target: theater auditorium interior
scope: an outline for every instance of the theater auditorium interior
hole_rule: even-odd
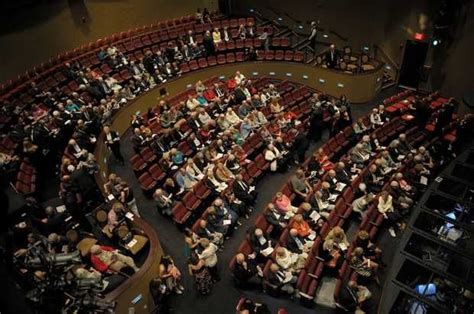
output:
[[[0,4],[0,171],[1,225],[0,236],[0,313],[202,313],[206,314],[247,313],[405,313],[474,313],[474,142],[474,67],[471,63],[474,46],[474,8],[472,0],[289,0],[3,0]]]

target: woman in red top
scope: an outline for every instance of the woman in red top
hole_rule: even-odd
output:
[[[317,161],[320,165],[320,168],[326,172],[334,168],[334,164],[329,160],[328,156],[324,152],[322,148],[319,148],[315,156]]]
[[[302,215],[300,214],[298,214],[294,216],[292,224],[290,229],[293,228],[297,230],[299,236],[304,238],[310,235],[311,233],[311,229],[308,223],[304,220]]]
[[[93,266],[97,271],[101,272],[105,272],[109,270],[115,271],[119,271],[126,266],[133,268],[135,272],[139,270],[134,261],[131,257],[124,255],[120,253],[115,249],[111,247],[107,246],[93,245],[90,250],[91,258],[91,262]]]

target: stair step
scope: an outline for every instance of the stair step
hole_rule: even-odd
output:
[[[396,85],[396,82],[392,80],[388,81],[387,83],[385,83],[381,86],[381,90],[383,90],[391,87]]]
[[[304,39],[303,39],[298,42],[297,43],[294,48],[296,50],[301,50],[309,46],[310,44],[310,43],[306,38]]]
[[[291,30],[287,28],[284,28],[279,31],[279,32],[274,34],[274,37],[287,37],[291,35],[292,33],[292,31]]]

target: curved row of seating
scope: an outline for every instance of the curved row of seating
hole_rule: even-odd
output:
[[[106,45],[113,45],[128,61],[141,60],[148,50],[156,52],[170,44],[176,45],[176,40],[186,34],[189,29],[193,30],[197,43],[202,42],[202,33],[215,27],[229,27],[231,34],[229,41],[216,45],[217,55],[204,56],[194,60],[184,61],[179,64],[181,74],[215,65],[244,61],[244,48],[253,46],[257,49],[262,46],[262,41],[256,38],[237,39],[236,27],[242,23],[255,23],[253,18],[243,19],[223,19],[218,15],[213,15],[213,24],[198,24],[190,16],[113,35],[59,56],[53,60],[39,66],[14,82],[10,82],[2,90],[0,99],[4,105],[0,119],[0,126],[6,133],[10,125],[15,122],[12,118],[12,112],[29,112],[33,115],[37,112],[48,112],[48,106],[38,102],[36,95],[40,93],[53,92],[53,97],[68,99],[72,93],[77,92],[80,99],[87,103],[95,102],[91,94],[86,90],[80,88],[81,83],[65,75],[63,62],[78,65],[80,72],[88,68],[93,72],[100,76],[106,75],[114,78],[120,84],[125,84],[134,78],[128,67],[112,68],[105,62],[100,60],[98,53],[105,49]],[[271,49],[281,49],[276,51],[271,50],[257,54],[259,59],[271,60],[302,61],[304,56],[300,53],[287,50],[289,46],[288,38],[272,38]],[[18,171],[18,176],[15,185],[18,192],[28,195],[36,192],[36,176],[33,171]],[[7,154],[14,154],[18,146],[18,140],[7,135],[3,135],[1,151]],[[25,169],[33,166],[25,158]],[[257,27],[257,34],[263,31],[262,27]],[[272,27],[266,27],[266,31],[272,31]],[[49,149],[46,147],[40,147],[40,150]],[[31,88],[31,83],[35,83],[35,87]]]
[[[342,227],[349,221],[352,211],[353,192],[366,175],[369,167],[374,161],[373,159],[342,192],[335,201],[335,206],[315,239],[304,268],[299,273],[296,288],[299,292],[301,302],[306,305],[312,305],[325,267],[324,260],[319,256],[322,245],[328,232],[336,226]],[[420,130],[415,126],[409,127],[411,122],[406,122],[401,118],[403,111],[392,112],[393,118],[382,126],[372,131],[382,146],[399,134],[405,132],[414,145],[419,145],[426,137],[424,130]],[[352,145],[353,131],[351,127],[347,128],[332,138],[322,146],[323,151],[333,160],[348,161],[344,154]],[[375,240],[384,218],[377,210],[376,201],[369,208],[365,217],[358,226],[358,230],[364,230],[368,232],[371,240]],[[350,278],[356,280],[357,275],[350,267],[346,259],[338,270],[335,298],[336,303],[343,279]],[[263,213],[256,218],[255,226],[268,235],[273,232],[273,226],[268,223]],[[242,253],[247,256],[254,251],[247,237],[238,248],[237,253]],[[277,236],[277,246],[285,247],[289,234],[288,227]],[[269,283],[265,281],[266,276],[275,257],[274,253],[268,259],[263,270],[264,280],[264,287],[271,288]],[[288,196],[291,201],[295,196],[288,182],[281,188],[280,192]],[[327,175],[327,173],[315,184],[314,191],[318,190]],[[405,92],[402,96],[407,104],[414,99]],[[229,264],[229,268],[233,270],[235,263],[235,256]],[[447,101],[447,99],[439,97],[431,103]],[[354,249],[353,244],[347,252],[346,257],[350,257],[350,252]],[[304,169],[308,165],[309,159],[304,163]],[[383,188],[388,188],[388,182]],[[403,168],[396,170],[403,172]],[[440,139],[434,138],[432,142]]]
[[[283,81],[279,83],[275,80],[264,78],[253,80],[252,85],[257,92],[269,83],[273,83],[280,94],[279,102],[284,112],[293,112],[301,122],[299,129],[306,128],[309,117],[310,107],[307,101],[314,91],[293,82]],[[203,211],[210,202],[211,188],[205,184],[206,177],[203,177],[192,189],[178,196],[176,204],[172,211],[174,221],[180,226],[190,226],[194,224],[194,229],[197,228],[201,214],[204,219],[207,213]],[[174,178],[180,167],[186,167],[186,164],[167,171],[160,167],[163,157],[159,160],[148,145],[131,157],[130,161],[143,191],[148,195],[165,182],[167,178]],[[264,175],[269,166],[262,153],[264,146],[261,136],[256,132],[246,139],[240,146],[247,159],[252,161],[247,164],[242,162],[242,168],[240,172],[247,183],[251,184]],[[189,122],[180,125],[180,133],[188,135],[172,145],[169,149],[174,148],[183,153],[186,158],[194,158],[198,150],[193,150],[188,142],[192,133],[199,138],[199,129],[193,131]],[[188,90],[167,100],[170,106],[175,106],[185,99],[190,95],[194,96],[196,91]],[[145,123],[155,135],[162,133],[162,128],[155,118],[152,122]],[[268,121],[268,125],[274,124],[275,120],[268,106],[259,108]],[[294,139],[294,132],[289,131],[283,137],[284,142],[291,143]],[[220,81],[216,78],[212,78],[203,83],[208,88],[212,88],[215,83]],[[213,147],[216,143],[220,133],[215,132],[207,147]],[[204,108],[211,114],[212,108]],[[326,112],[325,118],[328,119],[330,115]],[[146,120],[146,113],[141,117]],[[225,155],[220,159],[225,162]],[[220,192],[222,196],[225,191]],[[199,139],[204,142],[203,138]]]

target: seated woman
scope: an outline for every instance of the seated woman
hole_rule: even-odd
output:
[[[306,259],[303,254],[299,254],[291,252],[284,247],[279,247],[276,249],[275,262],[279,265],[281,269],[285,271],[289,271],[294,274],[299,272],[305,265]]]
[[[223,182],[227,184],[229,182],[235,177],[231,171],[221,162],[216,163],[215,176],[220,182]]]
[[[251,162],[251,161],[247,159],[248,156],[241,146],[234,144],[231,148],[231,154],[235,155],[236,158],[241,166],[247,164]]]
[[[353,268],[356,273],[360,276],[364,278],[374,278],[377,283],[380,284],[380,282],[376,274],[378,268],[378,264],[374,261],[364,256],[364,250],[360,247],[356,247],[352,253],[349,258],[349,264],[351,268]]]
[[[297,211],[298,208],[292,205],[290,199],[284,194],[280,192],[276,193],[275,205],[279,212],[284,215],[290,217],[294,216],[294,215]]]
[[[183,164],[184,164],[185,158],[182,152],[179,150],[175,148],[174,148],[170,150],[171,156],[171,157],[173,164],[179,166]]]
[[[398,168],[398,163],[397,163],[392,159],[388,150],[383,150],[385,151],[382,151],[380,159],[384,162],[387,167],[394,168]]]
[[[365,124],[362,118],[358,118],[356,122],[353,125],[353,129],[355,134],[359,137],[365,134],[369,131],[369,129]]]
[[[278,114],[282,112],[283,110],[283,109],[280,105],[278,101],[278,98],[272,98],[270,102],[270,112],[273,114]]]
[[[183,191],[176,183],[173,178],[167,178],[163,184],[162,188],[167,194],[171,194],[174,196],[181,194]]]
[[[351,151],[350,154],[350,159],[353,164],[354,167],[359,168],[363,168],[365,163],[370,159],[370,155],[364,152],[362,144],[358,143]]]
[[[199,130],[197,134],[198,134],[200,141],[207,144],[208,146],[211,142],[212,138],[212,134],[214,130],[211,129],[209,125],[203,125]]]
[[[193,160],[194,159],[189,158],[187,162],[185,168],[186,174],[191,177],[195,179],[197,181],[201,180],[204,176],[204,175],[201,170],[197,167]]]
[[[303,219],[309,224],[309,225],[313,231],[318,232],[320,231],[326,221],[326,219],[314,208],[308,203],[304,202],[306,203],[301,204],[298,210],[302,212]]]
[[[373,260],[379,264],[383,266],[384,265],[382,261],[382,250],[373,243],[370,240],[369,234],[368,232],[364,230],[360,230],[357,234],[357,236],[355,241],[355,245],[356,247],[360,247],[362,248],[364,253],[362,254],[367,258]]]
[[[118,272],[123,268],[127,266],[131,267],[136,273],[139,269],[134,262],[133,258],[120,253],[115,249],[109,246],[93,245],[90,249],[90,256],[91,262],[94,268],[98,271],[102,273],[110,270]]]
[[[173,162],[171,158],[171,154],[170,152],[167,152],[163,153],[162,157],[159,161],[159,164],[161,168],[162,168],[164,172],[168,172],[168,171],[177,169],[177,166],[172,164],[174,163]]]
[[[375,154],[375,149],[371,144],[371,140],[369,135],[364,135],[360,143],[362,147],[362,151],[366,154],[372,155]]]
[[[186,167],[181,167],[178,171],[175,176],[176,180],[176,182],[181,189],[185,191],[188,191],[192,189],[194,185],[199,181],[186,171]]]
[[[392,237],[396,237],[396,233],[394,227],[397,226],[402,231],[405,225],[400,222],[402,216],[398,212],[393,206],[392,200],[394,200],[387,190],[383,190],[380,195],[378,199],[378,203],[377,208],[380,214],[382,214],[384,218],[388,221],[389,229],[388,228],[389,233]]]
[[[248,138],[252,133],[253,135],[253,128],[249,119],[246,116],[246,119],[245,117],[240,125],[240,134],[242,139],[244,140]]]
[[[308,236],[313,233],[311,228],[309,224],[304,220],[302,215],[300,214],[296,214],[293,218],[291,224],[290,223],[290,228],[296,229],[298,233],[298,236],[304,238]]]
[[[326,236],[323,246],[328,246],[328,244],[331,244],[338,247],[343,251],[347,250],[350,244],[348,241],[344,231],[341,227],[337,226],[333,227]]]
[[[371,113],[369,117],[370,119],[371,127],[374,129],[384,124],[384,122],[381,118],[379,112],[377,108],[373,108]]]
[[[234,125],[242,121],[239,117],[233,110],[230,106],[227,110],[225,117],[226,120],[228,124],[233,125]]]
[[[325,172],[334,168],[334,164],[329,160],[329,158],[322,148],[319,148],[315,155],[315,157],[319,164],[321,169]]]
[[[215,177],[213,169],[208,169],[206,173],[206,184],[215,194],[219,194],[227,188],[227,184],[225,182],[221,182]]]

